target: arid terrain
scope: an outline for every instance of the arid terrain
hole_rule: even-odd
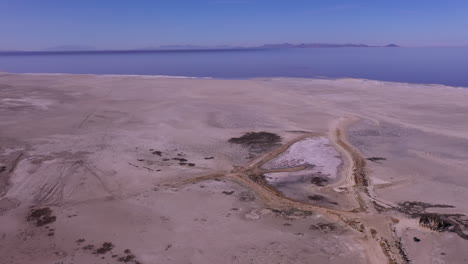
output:
[[[175,78],[152,76],[36,74],[16,74],[0,73],[0,263],[22,264],[141,263],[234,263],[468,263],[468,114],[468,89],[435,85],[423,85],[352,79],[333,80],[281,78],[230,80]]]

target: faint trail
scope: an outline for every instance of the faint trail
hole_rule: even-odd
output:
[[[81,120],[77,127],[79,129],[83,127],[83,126],[89,118],[93,115],[98,111],[100,107],[99,106],[95,108],[93,110],[85,116],[85,118]],[[110,96],[110,95],[113,91],[113,87],[110,87],[106,94],[102,97],[106,98]],[[94,86],[93,88],[95,88]]]
[[[24,156],[24,152],[20,152],[18,156],[9,164],[8,163],[4,166],[0,166],[0,198],[7,194],[7,192],[10,186],[10,178],[13,173]],[[11,167],[7,170],[8,166]]]
[[[87,169],[86,170],[96,178],[100,184],[103,190],[109,194],[112,198],[115,198],[113,193],[111,189],[110,189],[102,178],[96,171],[97,169],[96,170],[92,169],[89,165],[84,164],[83,166]]]
[[[68,194],[64,192],[64,189],[71,177],[75,175],[76,173],[85,163],[81,160],[70,162],[62,162],[60,173],[56,174],[52,174],[44,178],[39,189],[37,191],[34,196],[33,201],[36,205],[58,205],[63,203]]]
[[[87,115],[86,116],[83,120],[79,123],[78,128],[81,128],[84,124],[97,110],[96,108],[95,110],[91,112]]]
[[[8,173],[11,174],[16,168],[21,159],[24,155],[24,153],[20,153],[18,156],[13,162]]]

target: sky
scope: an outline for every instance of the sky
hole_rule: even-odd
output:
[[[150,47],[165,45],[193,45],[214,46],[219,45],[252,46],[269,43],[361,43],[373,45],[383,45],[394,43],[404,46],[451,46],[468,45],[468,0],[324,0],[320,1],[308,0],[74,0],[0,0],[0,50],[40,50],[63,45],[76,45],[91,46],[98,49],[128,49]]]

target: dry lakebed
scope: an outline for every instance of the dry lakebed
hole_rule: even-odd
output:
[[[229,80],[117,75],[19,74],[0,73],[0,262],[5,264],[154,263],[234,263],[468,263],[468,133],[468,88],[384,82],[356,79],[320,79],[264,78],[245,80]]]

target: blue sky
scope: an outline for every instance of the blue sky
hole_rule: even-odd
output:
[[[356,0],[325,0],[321,1],[303,0],[129,0],[0,0],[0,49],[33,50],[63,45],[85,45],[103,49],[126,49],[175,44],[210,45],[255,45],[267,43],[301,43],[305,42],[322,43],[363,43],[375,45],[394,43],[406,46],[427,46],[468,45],[468,0]]]

